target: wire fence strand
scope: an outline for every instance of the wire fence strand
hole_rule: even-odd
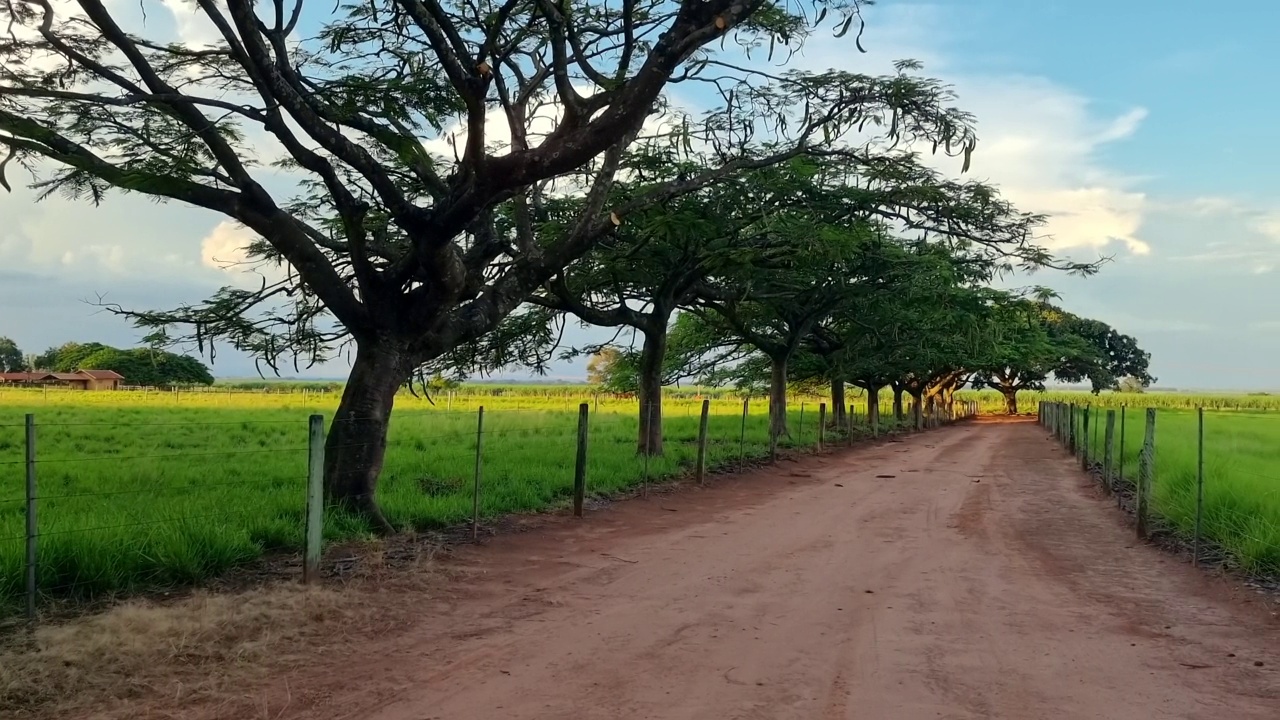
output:
[[[190,457],[201,457],[235,455],[290,452],[301,452],[308,451],[306,446],[285,448],[271,448],[248,450],[226,450],[202,452],[182,452],[141,455],[129,455],[123,456],[109,455],[93,456],[74,458],[61,458],[45,459],[37,458],[34,462],[38,464],[136,460],[149,459],[168,459]],[[0,465],[17,465],[26,464],[25,460],[0,462]]]

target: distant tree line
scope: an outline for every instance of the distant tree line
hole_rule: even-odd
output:
[[[7,372],[28,371],[73,372],[79,369],[112,370],[123,376],[127,385],[148,386],[178,386],[211,385],[215,380],[208,369],[199,359],[155,348],[145,347],[121,349],[95,342],[83,343],[69,342],[59,346],[49,348],[40,354],[24,356],[13,341],[7,338],[0,338],[0,364]]]

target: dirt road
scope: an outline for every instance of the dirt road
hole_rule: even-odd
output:
[[[546,527],[466,550],[459,560],[468,575],[446,602],[423,608],[425,620],[331,682],[327,700],[297,715],[377,720],[674,719],[935,720],[939,718],[1280,719],[1280,625],[1273,602],[1193,570],[1175,558],[1136,543],[1117,515],[1034,423],[969,424],[720,482],[711,489],[622,503],[582,521],[558,520]]]

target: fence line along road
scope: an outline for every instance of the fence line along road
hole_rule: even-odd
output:
[[[325,452],[345,450],[360,443],[326,448],[325,418],[318,414],[292,420],[128,423],[40,422],[37,414],[27,414],[22,425],[0,424],[0,474],[21,481],[0,484],[0,615],[21,609],[34,620],[44,601],[187,584],[274,549],[301,553],[303,581],[317,581],[324,540],[359,534],[359,521],[326,504],[322,488]],[[796,408],[791,414],[792,438],[772,438],[764,408],[734,401],[734,414],[712,414],[712,400],[703,399],[696,418],[668,417],[663,429],[665,456],[636,455],[636,417],[593,412],[591,403],[580,403],[576,422],[561,413],[498,411],[408,413],[395,419],[379,490],[380,504],[401,524],[468,525],[477,537],[482,516],[546,506],[547,498],[564,498],[580,517],[590,493],[608,493],[684,473],[701,483],[716,468],[770,455],[770,447],[818,451],[847,445],[857,438],[936,426],[977,413],[977,403],[958,402],[953,412],[913,408],[903,423],[887,414],[874,426],[852,406],[839,424],[824,404]]]
[[[1193,564],[1214,560],[1261,575],[1280,576],[1280,474],[1270,470],[1275,459],[1264,451],[1280,439],[1280,415],[1200,408],[1191,411],[1079,406],[1070,403],[1044,402],[1039,405],[1039,422],[1057,442],[1077,457],[1082,467],[1094,472],[1104,493],[1111,494],[1134,513],[1136,536],[1144,540],[1158,536],[1176,538],[1182,542]]]

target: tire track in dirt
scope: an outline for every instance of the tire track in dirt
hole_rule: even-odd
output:
[[[425,610],[422,622],[388,643],[353,643],[351,657],[332,670],[288,678],[297,697],[324,697],[324,703],[292,704],[282,716],[394,720],[583,719],[935,720],[939,718],[1159,718],[1273,720],[1280,716],[1280,623],[1256,600],[1131,540],[1131,533],[1060,450],[1033,423],[979,422],[801,462],[802,473],[782,467],[739,478],[723,478],[708,490],[622,503],[582,521],[557,520],[548,527],[461,552],[451,602]]]

